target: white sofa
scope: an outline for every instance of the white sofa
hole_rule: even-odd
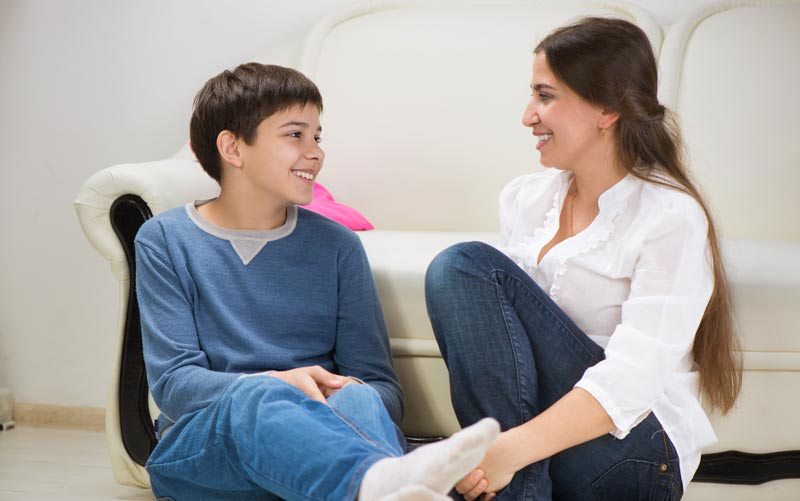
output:
[[[362,211],[378,229],[360,234],[372,265],[390,334],[394,358],[406,395],[405,434],[414,437],[447,436],[458,428],[449,400],[447,374],[427,320],[423,291],[423,274],[432,257],[450,244],[466,240],[497,241],[496,198],[503,184],[518,175],[540,168],[529,131],[519,124],[527,100],[533,46],[550,30],[580,15],[621,16],[639,25],[648,36],[661,62],[660,99],[680,115],[693,164],[719,218],[744,348],[745,372],[741,402],[727,418],[714,418],[720,441],[706,453],[733,451],[772,455],[748,456],[737,453],[706,455],[696,480],[761,485],[727,485],[693,482],[685,499],[800,499],[800,404],[794,396],[800,384],[800,226],[800,203],[793,192],[800,186],[800,129],[794,119],[800,110],[795,86],[800,77],[800,63],[789,55],[800,45],[800,2],[720,4],[684,18],[665,32],[643,8],[608,2],[512,2],[450,1],[375,1],[348,8],[318,22],[304,38],[270,48],[254,60],[299,68],[318,83],[324,98],[326,165],[320,180],[338,200]],[[150,421],[157,411],[147,399],[135,298],[131,292],[132,237],[144,219],[190,200],[213,196],[217,189],[184,145],[172,158],[153,162],[112,166],[93,175],[83,186],[74,205],[87,237],[110,264],[120,283],[120,326],[112,332],[121,342],[107,414],[107,434],[116,478],[123,483],[145,486],[150,482],[141,466],[155,442]]]

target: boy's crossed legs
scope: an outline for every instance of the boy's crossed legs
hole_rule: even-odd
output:
[[[228,500],[265,499],[265,491],[287,500],[352,500],[367,501],[444,500],[455,483],[474,469],[499,433],[499,427],[494,420],[485,420],[456,434],[448,440],[422,447],[401,457],[396,428],[381,405],[374,407],[384,414],[377,419],[344,416],[342,411],[312,400],[291,385],[272,377],[251,377],[236,381],[218,401],[207,408],[180,419],[162,439],[147,464],[155,494],[176,499],[223,499]],[[377,393],[367,386],[353,384],[340,390],[363,401],[367,410],[381,401]]]

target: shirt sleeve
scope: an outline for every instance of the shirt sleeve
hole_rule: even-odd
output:
[[[155,238],[137,238],[135,243],[136,253],[136,288],[139,305],[144,356],[150,391],[160,410],[173,422],[182,416],[205,407],[217,399],[240,374],[211,371],[206,354],[201,349],[196,331],[191,297],[184,289],[170,259],[155,249],[164,247],[158,245],[157,239],[163,239],[159,231],[139,231]],[[155,225],[149,230],[162,230]]]
[[[587,370],[576,386],[584,389],[594,396],[610,416],[617,429],[611,433],[620,439],[647,416],[682,362],[692,366],[691,352],[696,331],[703,316],[713,288],[713,274],[707,234],[707,222],[704,212],[693,199],[680,200],[665,204],[658,212],[658,220],[650,225],[642,244],[632,277],[630,294],[621,307],[621,321],[613,333],[605,350],[605,359]]]
[[[404,410],[402,390],[392,363],[389,340],[370,266],[366,254],[358,237],[354,235],[354,245],[340,257],[339,268],[338,305],[336,341],[334,351],[334,359],[340,374],[357,378],[373,387],[380,395],[387,410],[395,423],[400,424]]]
[[[519,210],[518,203],[518,197],[521,189],[525,182],[530,176],[524,175],[516,178],[509,182],[502,190],[498,198],[500,246],[503,248],[507,246],[511,237]]]

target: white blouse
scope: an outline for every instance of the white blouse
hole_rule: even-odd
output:
[[[718,441],[699,400],[698,373],[691,354],[694,337],[714,286],[705,212],[690,195],[628,175],[600,196],[598,216],[586,229],[552,247],[537,266],[540,251],[558,231],[561,209],[573,174],[549,168],[543,172],[523,176],[510,181],[499,197],[502,250],[532,277],[535,281],[592,340],[605,349],[605,359],[587,370],[576,385],[591,393],[608,413],[617,429],[611,433],[621,440],[652,411],[663,426],[679,454],[684,489],[699,465],[701,449]]]

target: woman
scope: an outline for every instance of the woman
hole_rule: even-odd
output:
[[[728,288],[713,223],[702,197],[688,178],[680,156],[680,138],[669,115],[657,99],[657,66],[647,38],[637,26],[623,20],[586,18],[549,34],[534,50],[532,94],[522,120],[536,138],[542,165],[554,168],[512,180],[499,196],[502,252],[474,241],[449,248],[433,260],[426,277],[426,296],[433,329],[450,373],[453,404],[462,427],[489,415],[499,420],[504,431],[488,452],[481,466],[456,485],[465,499],[531,500],[536,499],[679,499],[698,466],[701,449],[717,441],[700,401],[724,413],[734,405],[742,381],[732,326]]]

